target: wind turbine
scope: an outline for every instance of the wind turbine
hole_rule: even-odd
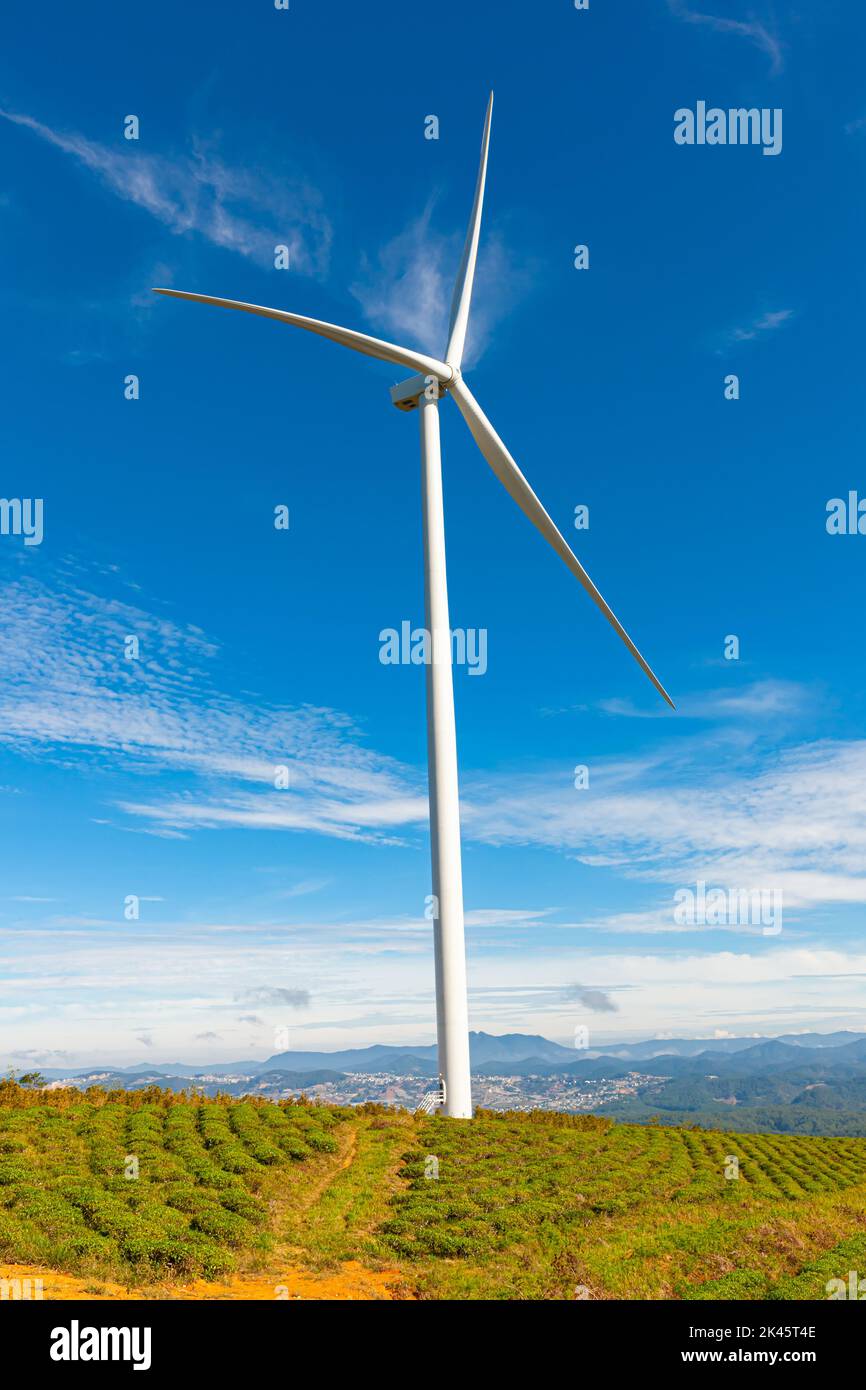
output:
[[[486,113],[474,202],[452,299],[448,342],[441,360],[346,328],[279,309],[161,287],[156,293],[252,313],[297,326],[359,352],[413,370],[414,376],[390,389],[393,404],[402,411],[418,410],[420,418],[426,623],[432,655],[426,670],[429,805],[432,870],[438,1054],[442,1114],[464,1119],[472,1116],[456,738],[451,661],[451,638],[447,590],[438,401],[445,394],[452,395],[481,452],[499,481],[568,567],[609,622],[662,697],[674,709],[674,703],[600,593],[535,494],[468,387],[461,372],[477,257],[488,156],[493,96],[491,92]]]

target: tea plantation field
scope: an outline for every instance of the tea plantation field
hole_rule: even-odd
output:
[[[236,1267],[237,1252],[264,1257],[273,1246],[271,1211],[265,1192],[270,1171],[290,1169],[315,1155],[334,1153],[338,1146],[331,1132],[339,1123],[339,1113],[308,1106],[283,1107],[245,1103],[176,1103],[173,1097],[116,1093],[84,1101],[67,1092],[42,1104],[0,1105],[0,1259],[138,1278],[164,1273],[212,1278]]]
[[[826,1282],[856,1269],[866,1275],[866,1140],[754,1135],[617,1124],[591,1117],[537,1113],[486,1116],[461,1129],[454,1122],[424,1121],[418,1143],[406,1160],[407,1187],[397,1195],[380,1233],[393,1249],[417,1265],[420,1288],[435,1296],[467,1298],[762,1299],[827,1298]],[[429,1178],[431,1154],[437,1158],[439,1179]]]
[[[289,1269],[317,1272],[376,1270],[394,1297],[482,1299],[825,1299],[828,1280],[866,1272],[866,1139],[772,1136],[627,1125],[589,1116],[481,1112],[471,1124],[384,1110],[190,1097],[164,1092],[28,1092],[8,1084],[0,1086],[0,1261],[112,1280],[162,1296],[184,1281],[242,1278],[258,1270],[277,1290]]]

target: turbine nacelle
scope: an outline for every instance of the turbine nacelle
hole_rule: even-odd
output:
[[[452,368],[453,375],[449,379],[444,379],[434,374],[417,374],[390,388],[391,403],[400,411],[409,412],[417,408],[421,397],[425,396],[430,399],[441,399],[456,383],[461,374],[459,369]]]

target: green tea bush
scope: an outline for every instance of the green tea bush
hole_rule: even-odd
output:
[[[250,1234],[250,1225],[242,1217],[221,1208],[214,1208],[197,1214],[192,1220],[192,1227],[211,1237],[219,1243],[238,1247],[248,1241]]]

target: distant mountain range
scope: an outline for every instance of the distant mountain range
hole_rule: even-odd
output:
[[[470,1033],[470,1052],[473,1071],[480,1075],[569,1075],[587,1077],[624,1075],[629,1072],[676,1077],[703,1075],[720,1071],[751,1075],[792,1066],[801,1068],[826,1064],[854,1067],[866,1066],[866,1032],[788,1034],[777,1038],[749,1037],[714,1039],[656,1039],[584,1049],[563,1046],[537,1035],[511,1034],[496,1036],[481,1032]],[[120,1077],[118,1084],[138,1084],[156,1078],[258,1078],[275,1073],[309,1077],[315,1072],[431,1076],[437,1075],[436,1045],[402,1046],[380,1045],[330,1052],[285,1051],[267,1058],[203,1064],[176,1062],[108,1068],[104,1066],[77,1070],[41,1069],[47,1080]]]

